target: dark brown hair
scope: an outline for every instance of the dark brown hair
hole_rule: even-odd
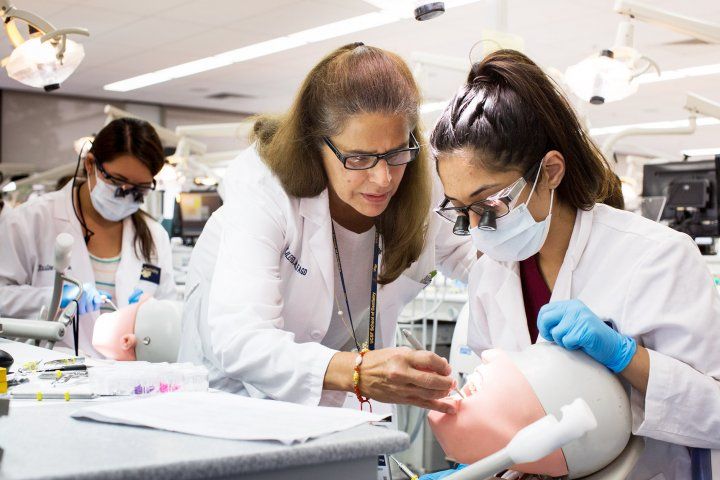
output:
[[[157,175],[162,168],[165,160],[162,144],[157,133],[150,123],[142,120],[131,118],[120,118],[110,122],[96,135],[88,152],[92,154],[96,162],[100,164],[109,162],[122,155],[130,155],[136,158],[149,169],[153,176]],[[147,222],[151,217],[141,209],[130,216],[135,230],[134,246],[136,255],[149,263],[157,251]]]
[[[610,165],[582,127],[568,101],[550,78],[535,63],[522,53],[512,50],[498,50],[473,65],[465,85],[459,90],[438,121],[431,135],[431,144],[435,154],[466,148],[475,149],[482,166],[492,171],[517,170],[525,175],[531,172],[548,151],[555,150],[561,153],[565,160],[565,177],[556,190],[558,197],[572,207],[587,210],[597,203],[604,202],[617,208],[622,208],[622,197],[619,178],[612,172]]]
[[[419,90],[408,67],[399,56],[381,49],[357,43],[344,46],[332,52],[319,62],[306,77],[290,110],[280,117],[262,116],[256,121],[251,139],[257,141],[258,152],[277,177],[288,194],[297,197],[316,197],[328,187],[328,179],[323,165],[321,151],[322,137],[340,134],[350,116],[365,113],[379,113],[405,116],[417,140],[422,138],[418,120],[418,109],[421,99]],[[392,282],[420,256],[425,240],[426,225],[431,199],[431,181],[427,154],[422,147],[416,160],[407,165],[402,181],[386,210],[376,219],[376,225],[383,238],[383,262],[378,282],[382,284]]]

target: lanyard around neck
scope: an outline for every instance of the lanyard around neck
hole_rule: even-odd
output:
[[[373,263],[371,279],[369,319],[367,348],[374,351],[375,345],[375,336],[377,312],[377,290],[378,286],[377,277],[378,273],[380,248],[379,243],[379,233],[376,228],[374,243]],[[335,230],[333,223],[332,228],[332,235],[334,248],[341,284],[343,290],[348,317],[350,324],[354,341],[359,352],[361,347],[357,339],[350,309],[348,296],[341,263]]]

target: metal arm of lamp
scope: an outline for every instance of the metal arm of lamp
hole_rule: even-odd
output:
[[[659,8],[634,0],[617,0],[614,6],[614,11],[620,14],[648,23],[671,29],[679,33],[690,36],[709,43],[720,43],[720,25],[702,20],[682,15]]]
[[[65,51],[67,34],[75,34],[89,36],[88,29],[75,27],[70,28],[58,29],[41,17],[28,11],[18,9],[14,6],[10,4],[8,0],[0,0],[0,15],[5,25],[6,32],[11,43],[14,47],[18,47],[27,40],[23,37],[18,28],[17,21],[22,21],[34,29],[43,34],[41,38],[41,44],[47,41],[60,42],[60,47],[58,53],[60,59]]]
[[[685,108],[689,113],[688,126],[661,128],[630,128],[616,133],[608,137],[603,143],[601,149],[606,158],[612,159],[614,148],[618,141],[624,138],[632,136],[669,135],[688,135],[694,133],[696,128],[698,116],[703,116],[714,117],[720,119],[720,103],[715,102],[692,93],[687,93]]]
[[[247,121],[243,122],[223,123],[210,124],[184,125],[176,127],[175,134],[179,136],[214,137],[246,138],[251,131],[253,127],[254,122]]]

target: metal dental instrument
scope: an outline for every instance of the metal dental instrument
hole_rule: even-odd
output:
[[[115,311],[119,310],[119,308],[114,304],[110,298],[105,295],[102,295],[101,297],[101,301],[104,303],[108,303]]]
[[[412,346],[416,350],[421,351],[425,350],[421,343],[416,339],[408,329],[401,329],[401,331],[404,336]],[[467,397],[457,385],[454,390],[464,399]]]
[[[418,480],[419,477],[414,473],[404,464],[397,460],[394,456],[390,455],[390,457],[397,465],[402,472],[406,475],[409,480]]]

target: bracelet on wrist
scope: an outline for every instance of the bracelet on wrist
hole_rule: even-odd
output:
[[[369,351],[367,348],[363,348],[358,354],[355,360],[355,364],[353,374],[353,389],[358,400],[360,404],[360,409],[363,410],[363,405],[367,404],[371,413],[372,411],[372,406],[369,398],[363,395],[360,390],[360,383],[361,377],[360,368],[364,358],[364,355]]]

